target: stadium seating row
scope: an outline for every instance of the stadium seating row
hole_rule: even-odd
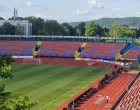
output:
[[[124,97],[120,102],[118,106],[117,106],[115,110],[127,110],[125,109],[130,110],[137,110],[138,108],[139,106],[140,108],[140,77],[139,77],[134,84],[132,88],[131,86],[130,92],[129,90],[126,95]]]
[[[32,53],[33,47],[38,43],[35,41],[25,41],[27,42],[21,41],[0,41],[0,53],[1,55],[7,53],[8,54],[12,54],[14,56],[25,56],[32,55]]]
[[[130,50],[126,55],[122,56],[122,58],[133,59],[137,59],[138,55],[140,55],[140,51],[138,50]]]
[[[74,56],[75,51],[82,45],[82,42],[44,42],[46,41],[42,42],[40,52],[39,51],[37,55],[43,57],[43,56],[52,57],[68,57],[73,58]],[[115,58],[115,57],[125,45],[126,44],[114,44],[96,43],[87,43],[83,52],[81,53],[80,58],[86,58],[103,59],[109,59],[114,60]],[[37,43],[36,41],[4,41],[0,41],[0,53],[1,55],[6,53],[11,54],[14,56],[26,56],[30,55],[30,57],[33,53],[32,54],[33,49]]]
[[[81,58],[83,56],[89,56],[93,55],[94,56],[98,56],[98,54],[101,58],[105,56],[110,56],[108,57],[116,56],[121,50],[125,45],[126,44],[112,44],[98,43],[87,43],[89,44],[85,47],[85,51],[81,54]]]

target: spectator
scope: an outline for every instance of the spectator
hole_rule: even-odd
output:
[[[109,96],[106,96],[106,99],[107,103],[108,103],[110,99]]]

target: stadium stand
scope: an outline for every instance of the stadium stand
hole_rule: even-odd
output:
[[[0,41],[0,54],[2,55],[6,53],[6,54],[10,54],[14,56],[27,56],[25,55],[29,56],[32,55],[32,51],[33,47],[38,43],[35,41],[25,41],[27,42],[19,41]]]
[[[121,57],[121,58],[130,59],[137,59],[138,55],[140,55],[140,50],[130,50],[127,54]]]
[[[35,50],[37,49],[35,48],[38,43],[37,41],[25,41],[27,42],[21,41],[0,41],[0,55],[1,55],[6,53],[11,54],[14,56],[22,56],[31,55],[43,57],[55,57],[70,58],[74,58],[78,57],[83,58],[100,59],[109,60],[115,60],[116,55],[126,46],[126,44],[104,43],[92,43],[74,42],[51,42],[53,41],[47,42],[45,41],[41,42],[39,51]],[[79,51],[79,48],[83,50],[77,54],[75,54],[78,49]],[[85,44],[84,45],[84,46],[81,45]],[[33,50],[34,48],[34,52]]]
[[[118,106],[117,106],[115,110],[127,110],[125,109],[130,110],[137,110],[140,106],[140,84],[139,86],[140,82],[140,77],[139,77],[131,88],[120,102]]]
[[[79,46],[81,46],[82,43],[80,42],[42,42],[42,43],[41,47],[42,45],[40,52],[38,53],[40,56],[44,56],[47,57],[47,56],[52,57],[74,57],[74,54],[76,50],[77,50]]]
[[[109,44],[101,43],[88,43],[86,47],[85,48],[84,52],[79,56],[82,58],[86,58],[84,57],[89,58],[95,58],[99,59],[102,58],[106,59],[110,59],[116,56],[121,50],[125,45],[126,44],[119,44],[107,43]]]

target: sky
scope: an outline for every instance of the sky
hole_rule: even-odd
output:
[[[86,21],[98,19],[105,17],[113,18],[134,17],[140,17],[140,0],[0,0],[0,17],[7,19],[13,16],[13,13],[14,7],[18,8],[18,16],[22,17],[33,16],[40,17],[46,19],[52,19],[56,20],[61,23],[64,22],[69,22]]]

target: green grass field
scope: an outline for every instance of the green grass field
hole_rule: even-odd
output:
[[[35,100],[39,102],[37,106],[32,109],[34,110],[53,110],[68,99],[72,97],[74,95],[73,90],[77,91],[74,93],[77,94],[76,92],[78,92],[87,87],[106,73],[111,69],[107,68],[101,68],[85,67],[59,66],[41,65],[43,66],[37,65],[13,65],[14,73],[13,71],[14,77],[13,79],[4,80],[0,81],[0,84],[5,84],[6,86],[6,91],[9,91],[15,93],[24,95],[31,96],[33,100]]]

